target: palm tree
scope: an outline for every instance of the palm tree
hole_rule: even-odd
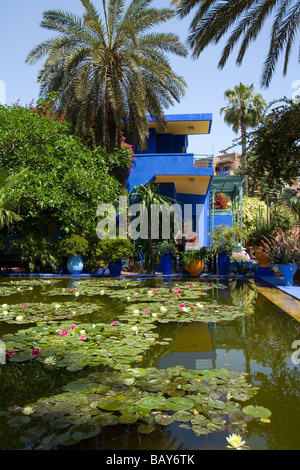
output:
[[[25,169],[17,174],[8,176],[7,175],[3,168],[0,168],[0,229],[3,229],[4,226],[8,226],[15,222],[20,220],[20,216],[17,214],[18,206],[20,202],[19,198],[13,194],[13,189],[15,183],[19,180],[21,175],[27,170]]]
[[[152,240],[152,211],[154,205],[170,207],[172,199],[166,196],[159,194],[159,186],[150,181],[146,184],[137,186],[133,188],[130,194],[130,205],[138,203],[144,206],[146,215],[148,218],[147,228],[148,226],[148,235],[147,239],[138,239],[138,251],[140,251],[143,256],[144,263],[148,274],[154,274],[157,256],[157,251],[156,246],[159,242],[159,240]]]
[[[169,20],[174,16],[174,11],[168,8],[158,9],[150,7],[152,0],[132,0],[126,9],[124,0],[102,0],[103,11],[102,16],[96,9],[91,0],[80,0],[85,10],[81,18],[70,13],[59,10],[49,10],[44,12],[41,27],[59,34],[39,44],[27,56],[26,62],[33,65],[43,57],[48,56],[38,76],[38,80],[41,86],[41,96],[47,97],[52,90],[59,94],[58,109],[67,121],[71,122],[82,137],[89,138],[93,129],[93,142],[111,150],[121,147],[121,130],[132,143],[144,148],[148,132],[148,115],[164,123],[163,110],[183,96],[186,85],[184,79],[173,72],[167,54],[172,53],[185,58],[187,51],[175,34],[149,31],[154,27]]]
[[[232,89],[227,89],[225,92],[225,96],[228,100],[228,106],[221,108],[221,113],[225,113],[224,120],[228,125],[232,125],[233,130],[236,134],[240,129],[241,133],[242,157],[242,170],[244,175],[246,175],[247,169],[246,140],[246,130],[250,127],[252,128],[257,126],[263,119],[266,108],[266,104],[261,95],[253,92],[254,86],[253,84],[248,86],[241,83]],[[248,194],[248,183],[245,179],[244,190],[246,197]]]
[[[263,27],[264,23],[269,16],[273,16],[273,21],[270,36],[269,49],[263,67],[261,82],[262,86],[269,87],[279,56],[284,53],[283,75],[286,75],[289,61],[293,47],[298,47],[296,39],[300,24],[300,0],[294,0],[189,0],[171,0],[177,8],[177,14],[182,18],[186,16],[196,7],[196,12],[190,26],[190,31],[188,42],[193,51],[193,55],[196,59],[209,44],[216,44],[225,36],[229,36],[222,52],[218,67],[222,69],[235,46],[240,42],[236,63],[241,65],[246,51],[251,42],[255,40]],[[297,59],[300,61],[300,54]]]

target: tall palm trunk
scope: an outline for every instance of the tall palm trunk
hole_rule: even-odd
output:
[[[246,127],[245,122],[243,117],[242,116],[240,125],[241,129],[242,158],[242,167],[243,175],[246,175],[248,166],[247,164],[247,160],[246,139]],[[243,188],[245,197],[246,196],[248,196],[248,178],[246,178],[244,182]]]

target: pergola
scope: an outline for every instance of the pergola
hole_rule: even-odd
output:
[[[238,227],[242,227],[243,209],[243,184],[246,178],[245,176],[231,175],[225,176],[214,176],[211,184],[210,191],[210,204],[209,215],[210,233],[215,226],[215,215],[232,215],[232,225]],[[229,196],[232,204],[231,210],[216,210],[214,206],[215,196],[220,193],[225,194]]]

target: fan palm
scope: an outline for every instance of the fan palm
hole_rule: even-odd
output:
[[[247,168],[246,141],[246,130],[250,127],[252,128],[257,126],[263,119],[264,113],[266,109],[266,104],[261,95],[253,92],[254,86],[253,84],[248,86],[241,83],[232,89],[227,89],[225,92],[225,96],[228,100],[228,106],[221,108],[221,113],[224,113],[224,120],[227,124],[232,126],[234,132],[237,133],[240,129],[241,133],[242,155],[242,169],[244,174],[246,174]],[[245,180],[244,187],[245,195],[248,195],[248,185],[247,180]]]
[[[222,69],[235,46],[240,42],[239,50],[236,61],[239,66],[242,62],[246,51],[252,41],[256,39],[267,18],[272,16],[273,20],[270,37],[269,48],[263,68],[261,79],[262,86],[269,87],[279,56],[284,53],[283,75],[286,74],[293,46],[300,47],[295,44],[300,23],[300,0],[294,0],[172,0],[173,4],[177,7],[178,15],[183,18],[196,8],[196,12],[190,26],[189,44],[193,50],[193,54],[196,59],[209,44],[216,44],[222,38],[229,33],[229,37],[223,50],[218,66]]]
[[[59,34],[39,44],[27,56],[26,62],[32,65],[47,55],[46,60],[37,78],[41,86],[41,96],[47,97],[52,90],[60,94],[58,109],[74,126],[81,137],[89,137],[92,129],[94,143],[109,149],[121,148],[121,130],[132,143],[137,143],[140,148],[144,148],[148,132],[148,114],[163,122],[163,110],[183,96],[186,85],[184,79],[173,72],[167,54],[172,53],[185,58],[187,50],[180,42],[177,35],[170,33],[157,33],[149,31],[154,27],[174,17],[174,12],[170,8],[158,9],[150,7],[152,0],[134,0],[125,8],[125,0],[102,0],[103,11],[102,15],[97,11],[91,0],[81,0],[84,10],[83,17],[78,17],[70,13],[59,10],[49,10],[43,13],[41,27]]]

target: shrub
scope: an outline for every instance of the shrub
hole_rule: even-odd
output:
[[[65,238],[60,242],[61,253],[67,256],[73,255],[75,256],[80,255],[84,255],[88,254],[89,246],[88,242],[85,237],[77,235],[72,235],[72,236]]]
[[[132,242],[128,239],[118,239],[120,238],[113,239],[107,238],[109,239],[101,240],[99,243],[95,253],[97,259],[101,260],[104,265],[114,264],[126,259],[130,260],[134,255],[134,246]]]

